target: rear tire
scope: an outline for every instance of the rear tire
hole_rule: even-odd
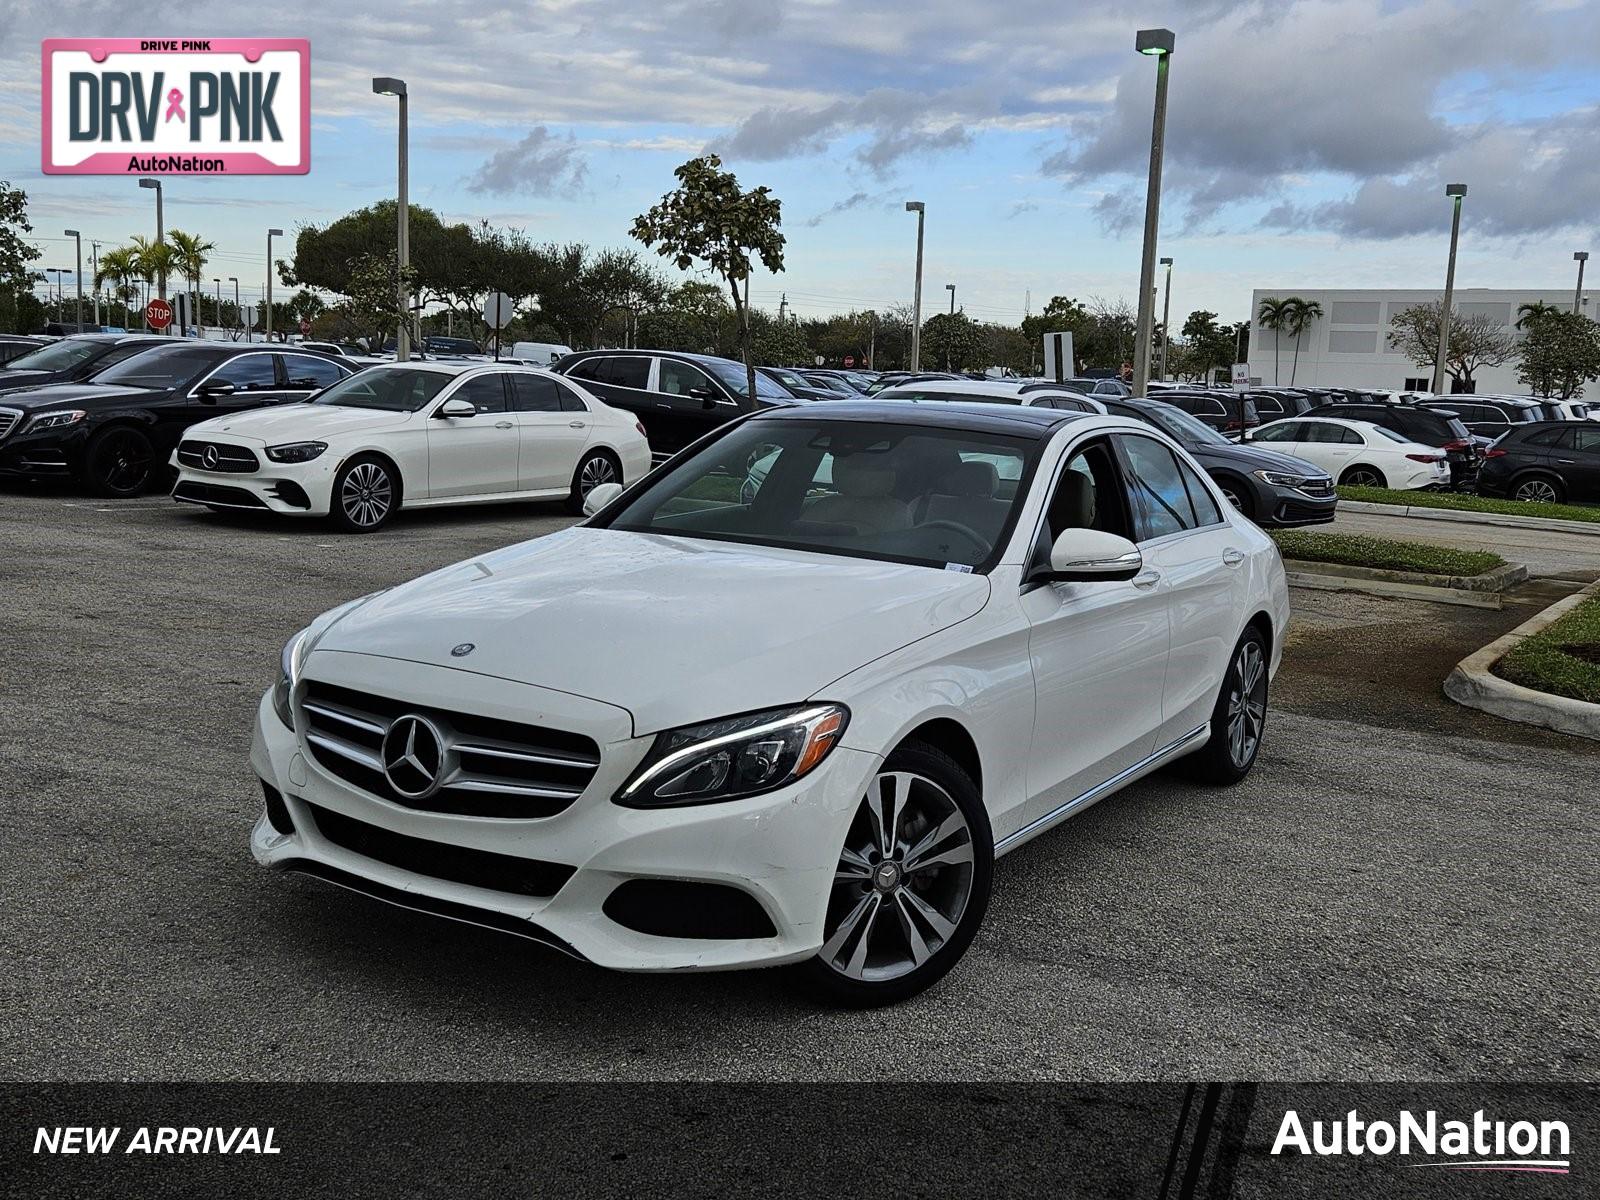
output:
[[[129,426],[118,426],[98,432],[90,441],[85,451],[81,475],[83,483],[94,495],[115,498],[132,498],[144,492],[152,482],[157,464],[154,446],[142,430]]]
[[[336,475],[332,489],[330,518],[341,532],[360,534],[376,532],[387,524],[401,504],[401,485],[398,474],[390,464],[373,455],[361,455],[346,463]]]
[[[1339,482],[1341,486],[1356,486],[1382,488],[1387,488],[1387,481],[1382,471],[1366,464],[1357,464],[1347,469],[1341,476]]]
[[[1210,737],[1203,749],[1176,764],[1182,773],[1198,781],[1219,786],[1235,785],[1248,775],[1256,760],[1265,731],[1269,688],[1268,670],[1270,654],[1266,639],[1258,628],[1248,627],[1232,652],[1210,721]]]
[[[1565,491],[1561,481],[1554,477],[1540,473],[1523,476],[1516,481],[1511,490],[1511,498],[1518,501],[1536,503],[1563,503]]]
[[[809,990],[837,1006],[866,1007],[900,1002],[930,987],[961,959],[981,923],[989,900],[993,865],[993,836],[981,795],[967,772],[944,752],[913,741],[897,748],[879,768],[848,829],[830,889],[822,950],[796,969]]]
[[[567,511],[574,515],[582,515],[584,500],[593,488],[604,483],[624,483],[620,465],[612,455],[602,449],[586,452],[575,470],[571,492],[566,503]]]

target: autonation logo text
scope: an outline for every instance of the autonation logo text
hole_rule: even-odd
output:
[[[1563,1121],[1490,1120],[1482,1109],[1475,1112],[1470,1121],[1441,1119],[1432,1109],[1420,1115],[1402,1109],[1395,1120],[1366,1120],[1353,1108],[1341,1119],[1303,1121],[1297,1110],[1286,1111],[1271,1150],[1273,1156],[1295,1151],[1308,1156],[1426,1156],[1440,1161],[1403,1163],[1399,1166],[1461,1170],[1569,1174],[1570,1132]]]

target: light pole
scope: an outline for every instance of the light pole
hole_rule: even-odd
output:
[[[952,284],[946,284],[945,287],[950,294],[950,304],[949,311],[952,316],[955,314],[956,285]]]
[[[1573,258],[1578,263],[1577,280],[1575,291],[1573,312],[1576,314],[1581,313],[1583,282],[1585,264],[1589,256],[1588,251],[1579,251],[1574,253]]]
[[[156,242],[158,246],[164,246],[163,186],[159,179],[148,177],[141,177],[138,181],[140,188],[154,189],[156,196]],[[157,272],[158,295],[161,299],[166,300],[166,283],[165,270]],[[162,333],[170,335],[172,327],[170,323]]]
[[[64,301],[62,295],[62,277],[67,271],[62,268],[48,268],[47,273],[55,275],[56,279],[56,321],[61,321],[64,316]],[[49,290],[47,284],[47,297]]]
[[[236,321],[243,327],[243,313],[240,299],[239,282],[238,277],[227,277],[228,281],[234,285],[235,291],[236,315]]]
[[[220,286],[222,281],[220,277],[214,277],[213,281],[216,286],[216,301],[215,312],[216,324],[220,332],[223,326],[221,311],[221,290]]]
[[[1175,35],[1167,29],[1139,30],[1136,35],[1136,52],[1158,59],[1139,291],[1139,305],[1134,356],[1133,395],[1143,396],[1147,389],[1153,328],[1153,289],[1158,228],[1166,105],[1170,59],[1175,46]]]
[[[925,216],[925,203],[920,201],[908,201],[905,205],[906,211],[918,213],[917,242],[910,363],[910,370],[914,372],[920,370],[920,338],[924,232]]]
[[[405,275],[409,262],[408,204],[408,92],[404,80],[388,77],[376,77],[371,80],[374,94],[395,96],[398,101],[398,197],[397,259],[399,271],[398,296],[401,318],[396,340],[396,362],[409,359],[410,339],[410,310]]]
[[[93,309],[94,323],[97,327],[101,325],[100,292],[98,265],[98,240],[91,240],[91,267],[93,278]]]
[[[273,273],[272,250],[272,240],[274,236],[283,236],[283,230],[279,228],[269,228],[267,232],[267,273],[265,289],[265,304],[264,333],[266,342],[270,344],[272,337],[272,277]]]
[[[1447,184],[1445,195],[1453,200],[1453,212],[1446,281],[1441,310],[1439,340],[1431,385],[1432,392],[1437,395],[1442,393],[1449,333],[1451,324],[1455,267],[1463,198],[1467,193],[1467,184]]]
[[[1172,270],[1174,259],[1170,257],[1161,257],[1159,263],[1166,268],[1163,307],[1163,331],[1159,367],[1159,378],[1164,381],[1167,377],[1168,351],[1170,336],[1170,294]]]
[[[76,312],[76,322],[78,326],[78,332],[82,333],[83,315],[83,291],[82,268],[81,235],[78,230],[65,230],[64,235],[74,238],[76,247],[76,270],[75,274],[77,299]]]

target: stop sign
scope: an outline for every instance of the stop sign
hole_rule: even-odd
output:
[[[854,360],[853,356],[846,356],[843,361],[843,365],[848,368],[854,366]]]
[[[307,336],[311,333],[312,327],[310,320],[302,319],[299,324],[299,329],[302,336]]]
[[[150,300],[145,310],[145,319],[150,328],[158,330],[164,330],[170,325],[173,319],[173,308],[169,302],[160,298]]]

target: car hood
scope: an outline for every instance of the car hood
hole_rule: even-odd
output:
[[[1244,471],[1263,470],[1319,476],[1327,476],[1327,471],[1303,459],[1255,445],[1226,447],[1207,444],[1189,447],[1190,452],[1203,466],[1231,466]]]
[[[59,407],[68,407],[90,409],[121,406],[128,397],[145,398],[152,394],[150,389],[83,383],[62,383],[28,387],[24,390],[4,393],[0,405],[29,411]]]
[[[0,369],[0,393],[51,383],[57,376],[56,372],[32,369],[20,369],[8,370]]]
[[[287,441],[330,437],[352,432],[367,433],[400,427],[412,420],[415,414],[332,405],[297,403],[257,409],[211,418],[189,428],[189,437],[220,433],[241,439],[270,444]]]
[[[631,711],[636,734],[807,700],[832,682],[875,659],[976,614],[989,599],[988,577],[880,561],[577,526],[443,569],[381,594],[333,623],[318,640],[312,657],[325,650],[376,655],[492,675],[606,702]],[[451,648],[472,643],[471,655],[457,659]]]

